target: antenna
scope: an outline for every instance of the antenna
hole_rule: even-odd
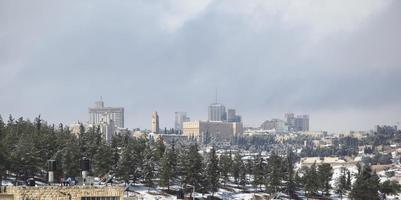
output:
[[[216,87],[215,96],[215,103],[218,103],[218,100],[217,102],[218,98],[218,91]]]

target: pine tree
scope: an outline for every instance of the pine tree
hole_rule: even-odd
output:
[[[319,189],[323,192],[324,191],[326,195],[329,195],[329,191],[331,188],[330,182],[332,178],[333,173],[332,170],[332,166],[331,168],[330,164],[324,163],[320,165],[319,164],[318,169]]]
[[[386,196],[390,194],[395,195],[397,195],[400,191],[401,190],[400,187],[401,187],[399,183],[395,181],[391,181],[387,180],[386,181],[380,184],[380,192],[383,193],[384,197],[385,200],[386,198]]]
[[[282,163],[281,159],[278,155],[273,152],[271,156],[269,157],[268,162],[266,178],[265,182],[266,188],[267,191],[271,193],[275,193],[279,191],[281,184],[283,175],[282,170]]]
[[[156,145],[155,154],[155,159],[159,162],[163,156],[165,152],[166,148],[166,147],[162,138],[159,138],[157,141]]]
[[[375,200],[379,199],[378,193],[379,189],[379,179],[377,175],[371,171],[370,167],[365,165],[361,169],[357,176],[354,184],[350,194],[351,198],[357,200]]]
[[[154,185],[153,180],[155,176],[154,169],[155,171],[155,167],[154,164],[155,158],[153,154],[152,150],[149,145],[147,145],[145,150],[144,153],[144,155],[143,172],[145,184],[148,187],[153,187]]]
[[[170,190],[170,183],[175,175],[175,168],[174,168],[176,164],[175,159],[176,161],[176,156],[174,151],[174,145],[171,150],[166,150],[164,156],[163,156],[161,161],[160,178],[160,186],[164,186],[163,187],[167,186],[168,190]]]
[[[113,157],[111,149],[111,147],[104,142],[102,142],[98,147],[96,152],[93,157],[93,162],[92,162],[94,166],[94,175],[99,176],[103,176],[109,173],[112,168],[112,164],[113,162],[112,157]]]
[[[239,173],[239,183],[242,187],[243,191],[245,191],[247,182],[247,176],[246,178],[247,173],[246,166],[242,161],[241,159],[241,161]]]
[[[78,176],[80,172],[80,165],[79,167],[80,160],[80,156],[79,147],[76,141],[76,139],[71,139],[61,153],[60,159],[62,168],[63,174],[64,177],[71,176]]]
[[[232,167],[232,172],[231,172],[234,179],[234,181],[237,185],[239,184],[239,180],[240,176],[241,168],[243,164],[240,153],[238,152],[237,152],[234,157],[234,159]]]
[[[308,167],[303,177],[304,181],[304,185],[305,191],[307,194],[308,195],[312,195],[317,193],[319,186],[319,181],[316,167],[316,163],[313,163],[309,169]]]
[[[232,164],[231,158],[230,155],[228,155],[224,154],[220,156],[219,163],[220,174],[222,178],[225,187],[226,182],[230,181],[229,180],[230,174],[229,174],[231,170]]]
[[[137,164],[135,157],[136,155],[134,150],[134,146],[133,142],[130,142],[123,148],[121,156],[119,156],[119,160],[117,166],[117,175],[120,177],[127,183],[131,180],[133,180],[134,185],[138,177],[137,170],[137,169],[141,167],[141,166]]]
[[[292,149],[290,149],[287,153],[287,168],[286,185],[287,191],[290,196],[293,196],[295,192],[296,187],[294,173],[294,154],[292,151]]]
[[[6,135],[5,124],[0,114],[0,161],[1,159],[0,166],[0,186],[2,185],[2,181],[4,176],[6,176],[6,169],[10,168],[9,167],[9,162],[8,157],[9,159],[8,150],[5,145],[5,137]]]
[[[200,187],[200,183],[202,179],[202,162],[203,158],[202,157],[199,153],[197,144],[189,146],[189,150],[185,151],[181,158],[181,162],[183,174],[182,177],[182,182],[185,188],[188,185],[192,185],[193,187],[198,188]]]
[[[335,180],[335,193],[340,195],[341,200],[342,199],[344,194],[346,193],[347,189],[347,175],[346,173],[347,169],[345,168],[341,168],[341,173],[339,177]]]
[[[209,184],[209,191],[213,192],[212,193],[212,198],[214,195],[214,193],[218,191],[220,174],[219,171],[218,163],[218,159],[214,148],[212,148],[209,154],[209,159],[207,165],[207,177]]]
[[[253,171],[253,179],[252,183],[256,190],[258,187],[261,191],[261,186],[264,182],[264,170],[265,170],[264,166],[263,159],[259,153],[255,158],[254,162],[254,166],[252,167]]]

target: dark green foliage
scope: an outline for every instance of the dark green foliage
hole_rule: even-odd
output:
[[[254,164],[252,168],[252,172],[253,178],[252,184],[255,188],[256,190],[257,188],[261,189],[261,185],[265,183],[265,174],[264,176],[265,165],[264,161],[260,154],[256,156],[253,164]]]
[[[177,157],[174,144],[173,144],[171,148],[166,150],[163,157],[161,158],[160,178],[160,186],[167,186],[169,191],[170,187],[170,183],[172,180],[176,175],[176,171]]]
[[[307,167],[303,169],[302,183],[304,187],[305,191],[307,195],[312,195],[316,194],[319,188],[319,181],[316,164],[314,163],[309,168]]]
[[[143,169],[142,171],[144,178],[145,185],[148,187],[153,187],[154,185],[153,180],[155,177],[155,158],[154,153],[149,145],[146,145],[146,147],[143,153],[144,155]]]
[[[384,194],[384,199],[386,199],[386,195],[393,194],[391,195],[396,195],[401,191],[401,187],[399,183],[396,181],[390,181],[388,180],[382,183],[381,183],[379,188],[380,192]]]
[[[233,165],[232,163],[232,168],[230,169],[232,169],[231,173],[234,179],[234,182],[238,184],[239,182],[239,181],[241,170],[242,165],[244,165],[243,161],[241,160],[241,156],[238,151],[234,156]]]
[[[375,174],[377,173],[372,173],[370,167],[365,165],[360,171],[357,176],[356,179],[355,183],[353,185],[350,195],[353,199],[358,200],[375,200],[379,199],[378,193],[379,189],[379,177]]]
[[[201,173],[202,175],[202,162],[203,158],[202,157],[199,153],[198,151],[198,147],[195,143],[195,145],[191,145],[188,150],[183,153],[181,160],[183,173],[182,180],[184,186],[191,185],[196,187],[194,188],[199,188],[202,178]]]
[[[348,185],[347,180],[347,175],[349,171],[345,168],[341,168],[341,173],[339,177],[335,180],[335,193],[340,195],[341,200],[343,196],[350,188],[350,185]]]
[[[333,170],[330,164],[325,163],[318,166],[318,172],[319,188],[323,193],[324,191],[326,195],[329,195],[329,191],[331,188],[330,182],[332,178],[333,173],[332,170]]]
[[[281,159],[277,154],[273,153],[272,154],[268,159],[267,172],[266,189],[271,193],[275,193],[279,191],[281,187],[284,174],[283,171],[284,167],[283,163]]]
[[[209,191],[211,191],[213,197],[214,193],[218,190],[219,184],[220,172],[218,165],[218,159],[214,148],[212,148],[209,154],[209,159],[207,165],[207,173],[206,171],[209,188]]]
[[[224,186],[229,180],[230,175],[232,166],[231,153],[229,154],[224,154],[220,156],[219,160],[219,164],[220,174],[222,178]]]

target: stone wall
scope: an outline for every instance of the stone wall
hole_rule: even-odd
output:
[[[81,197],[119,197],[120,200],[123,200],[124,191],[124,187],[105,187],[83,186],[67,186],[63,187],[59,186],[47,186],[33,187],[14,186],[10,187],[7,187],[5,192],[0,194],[4,196],[0,196],[0,200],[10,199],[10,194],[13,195],[15,200],[32,200],[30,199],[39,200],[81,200]]]

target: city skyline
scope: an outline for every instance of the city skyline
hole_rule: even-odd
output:
[[[185,111],[194,120],[204,120],[208,118],[207,106],[215,100],[214,90],[218,89],[220,102],[228,108],[234,108],[241,115],[245,126],[258,126],[265,120],[282,117],[285,112],[306,113],[311,116],[310,129],[334,131],[351,130],[368,130],[379,124],[397,125],[401,120],[401,58],[398,54],[401,50],[400,1],[323,1],[316,3],[305,1],[261,1],[241,2],[211,1],[124,2],[91,1],[79,2],[62,1],[55,3],[51,1],[0,1],[0,25],[4,31],[0,34],[0,112],[5,121],[9,115],[33,119],[39,115],[51,123],[69,124],[75,121],[88,121],[87,109],[99,96],[103,96],[107,104],[125,108],[125,128],[150,128],[149,115],[156,110],[160,117],[160,128],[174,127],[174,112]]]

